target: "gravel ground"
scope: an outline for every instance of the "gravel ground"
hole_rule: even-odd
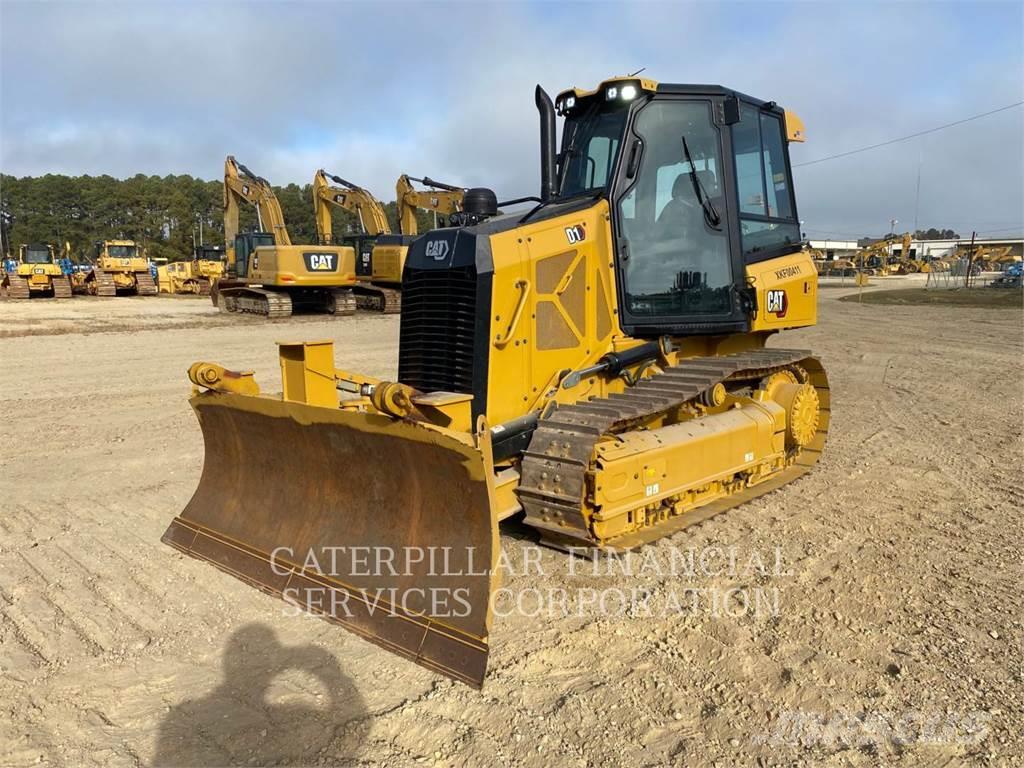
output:
[[[505,585],[525,603],[504,597],[494,626],[489,676],[482,693],[450,682],[319,620],[285,615],[282,604],[160,544],[159,537],[197,485],[202,459],[202,438],[187,401],[186,367],[199,358],[255,370],[265,390],[277,388],[276,340],[334,338],[339,365],[378,376],[395,375],[398,323],[395,317],[298,318],[282,323],[220,317],[204,299],[76,299],[0,303],[0,764],[9,765],[550,765],[1024,765],[1021,582],[1022,314],[975,308],[877,306],[836,301],[846,290],[823,291],[820,324],[775,343],[815,349],[830,372],[834,416],[826,455],[811,476],[652,546],[624,574],[587,563],[572,572],[564,554],[536,549],[529,532],[513,524],[503,528],[502,545],[513,568]],[[618,591],[645,596],[648,610],[615,602]],[[571,596],[568,612],[543,598],[561,589]],[[591,594],[610,597],[605,607],[578,604]]]

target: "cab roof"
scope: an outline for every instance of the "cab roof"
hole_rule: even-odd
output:
[[[637,93],[692,94],[699,95],[733,97],[759,108],[773,111],[784,116],[787,138],[790,142],[803,142],[805,138],[803,121],[794,113],[780,107],[773,101],[765,101],[717,84],[694,84],[660,83],[652,79],[627,75],[620,75],[603,80],[595,89],[589,90],[573,87],[559,93],[555,102],[560,114],[566,114],[571,111],[576,101],[585,101],[599,94],[608,93],[612,88],[621,90],[624,86],[631,85],[636,88]],[[566,103],[571,96],[573,103]]]

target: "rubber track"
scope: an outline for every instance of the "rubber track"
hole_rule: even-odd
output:
[[[522,460],[518,495],[526,514],[526,523],[540,530],[547,543],[562,547],[591,547],[604,545],[591,537],[583,510],[586,494],[586,473],[590,470],[597,443],[602,436],[628,430],[700,396],[718,383],[731,379],[760,378],[773,370],[808,358],[812,353],[802,350],[764,349],[735,355],[687,359],[662,373],[646,379],[622,393],[558,408],[541,419]],[[552,517],[563,524],[551,522]]]

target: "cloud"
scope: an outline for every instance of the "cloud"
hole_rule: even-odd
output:
[[[537,120],[532,93],[538,81],[553,93],[569,85],[592,86],[606,76],[647,67],[646,75],[669,82],[717,82],[785,105],[807,123],[809,142],[792,150],[795,163],[903,135],[1024,98],[1024,62],[1018,40],[1024,12],[1018,4],[668,4],[461,4],[320,2],[256,3],[5,3],[0,4],[0,168],[15,175],[177,173],[219,178],[224,156],[231,153],[276,184],[306,183],[323,166],[390,199],[397,174],[427,175],[456,183],[491,186],[503,197],[534,193],[538,185]],[[809,233],[880,233],[892,217],[908,225],[991,228],[1021,224],[1024,110],[1018,109],[907,143],[797,170],[798,204]]]

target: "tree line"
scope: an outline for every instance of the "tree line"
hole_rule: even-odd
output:
[[[49,174],[38,177],[17,177],[0,174],[0,205],[9,216],[9,247],[16,250],[18,243],[52,243],[59,252],[69,242],[74,259],[81,261],[92,255],[96,240],[129,238],[141,244],[149,257],[179,260],[192,258],[193,243],[223,244],[223,186],[221,181],[208,181],[187,175],[149,176],[140,174],[124,180],[106,176],[72,176]],[[317,243],[311,184],[282,186],[274,186],[291,238],[296,243]],[[332,212],[335,239],[358,232],[357,217],[336,207]],[[244,231],[258,227],[254,208],[242,207],[239,227]],[[417,214],[421,232],[433,228],[433,215],[422,211]],[[398,231],[396,202],[384,204],[394,232]]]

